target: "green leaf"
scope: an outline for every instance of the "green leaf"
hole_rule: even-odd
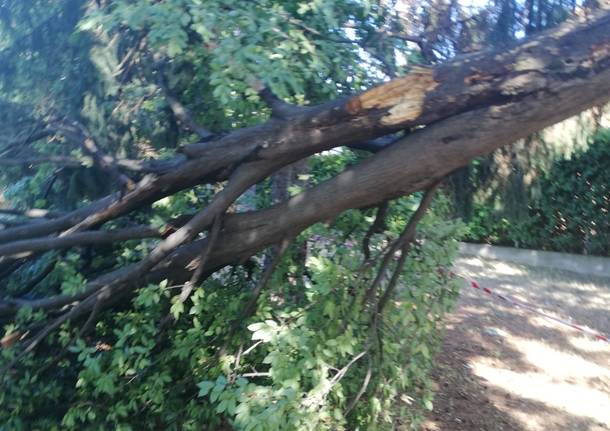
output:
[[[207,396],[210,391],[215,385],[215,383],[210,381],[203,381],[197,384],[199,388],[199,392],[198,397],[203,397]]]
[[[174,318],[176,321],[179,317],[184,311],[184,304],[182,301],[178,300],[170,307],[170,311]]]
[[[228,401],[226,400],[222,400],[215,409],[217,413],[223,413],[227,407],[228,405]]]

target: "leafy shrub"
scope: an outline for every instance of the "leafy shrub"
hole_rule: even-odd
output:
[[[596,135],[587,151],[578,154],[570,160],[561,160],[555,164],[541,182],[542,197],[534,210],[534,215],[541,229],[534,233],[544,248],[570,252],[603,255],[610,255],[610,220],[608,212],[610,208],[610,149],[610,130]]]
[[[593,137],[587,150],[577,153],[570,159],[559,160],[552,165],[548,172],[543,173],[535,186],[540,190],[539,196],[530,203],[528,215],[519,219],[508,219],[499,215],[486,205],[479,203],[475,206],[473,218],[469,221],[467,239],[520,247],[609,256],[610,252],[610,182],[610,131],[606,130],[599,133]]]
[[[444,199],[437,199],[434,210],[420,223],[420,236],[426,239],[413,246],[395,295],[380,313],[362,300],[376,273],[376,265],[362,266],[362,250],[352,238],[362,236],[373,217],[355,210],[342,215],[332,226],[315,225],[302,235],[285,256],[251,317],[242,315],[250,296],[248,274],[239,267],[225,270],[199,286],[184,305],[171,297],[175,287],[166,282],[141,288],[131,302],[132,306],[106,316],[97,324],[95,337],[78,337],[78,328],[66,325],[46,342],[45,354],[29,355],[15,372],[3,375],[0,397],[0,423],[10,430],[51,429],[183,430],[218,429],[228,425],[238,430],[318,430],[415,428],[425,410],[432,407],[431,383],[428,374],[441,341],[442,318],[457,298],[458,283],[438,268],[448,267],[457,250],[456,236],[461,233],[461,225],[445,221],[448,205]],[[418,199],[414,197],[399,200],[391,206],[385,231],[372,237],[372,254],[379,254],[404,226]],[[41,314],[22,313],[16,326],[25,326],[41,318]],[[169,308],[177,323],[161,329],[159,325]],[[5,364],[12,359],[15,351],[4,348],[1,361]],[[307,259],[302,262],[302,248],[307,248]],[[71,272],[68,278],[78,281],[78,274]],[[374,296],[382,296],[384,284]]]
[[[13,364],[20,347],[0,349],[0,430],[144,430],[148,429],[197,430],[389,429],[415,427],[423,410],[431,408],[431,391],[427,373],[441,336],[441,320],[456,296],[457,284],[437,268],[450,265],[461,225],[447,222],[447,204],[441,199],[421,225],[420,235],[427,240],[414,245],[394,296],[378,314],[375,306],[388,284],[389,273],[367,304],[363,298],[377,272],[380,255],[404,227],[418,200],[416,196],[392,202],[385,230],[370,240],[373,264],[364,266],[360,242],[373,219],[373,210],[348,211],[328,226],[313,226],[292,244],[259,299],[255,313],[243,315],[269,256],[262,253],[245,264],[224,268],[196,287],[185,302],[177,300],[182,287],[167,281],[141,288],[133,297],[121,298],[110,310],[91,316],[91,333],[81,334],[83,321],[67,323],[51,333],[30,353]],[[28,103],[34,125],[65,115],[84,122],[105,153],[121,158],[170,159],[175,148],[199,139],[172,115],[167,96],[173,92],[200,126],[220,134],[269,119],[270,111],[255,89],[257,79],[285,101],[310,106],[337,96],[354,94],[380,81],[383,60],[341,40],[346,24],[355,25],[354,40],[369,44],[386,25],[386,7],[379,2],[345,0],[287,1],[117,0],[109,2],[66,0],[57,2],[7,0],[2,5],[12,15],[0,33],[6,66],[0,72],[3,100]],[[1,195],[15,207],[67,211],[115,190],[76,143],[54,137],[23,147],[20,156],[72,156],[81,165],[59,169],[53,164],[7,168],[0,172]],[[146,257],[155,239],[51,252],[11,275],[3,295],[32,299],[81,292],[88,280]],[[221,185],[199,186],[169,196],[104,226],[141,224],[163,228],[173,218],[201,211]],[[335,150],[312,158],[309,185],[319,184],[365,156],[350,151]],[[50,317],[23,307],[15,320],[4,326],[5,333],[38,332]],[[247,207],[266,207],[272,203],[270,178],[256,185]],[[378,47],[386,53],[403,52],[410,68],[416,55],[402,40]],[[0,111],[3,124],[21,124],[24,118],[10,103]],[[47,268],[53,268],[34,288],[26,288],[30,281]],[[23,130],[17,126],[11,139],[21,140]],[[30,48],[28,34],[36,41]]]

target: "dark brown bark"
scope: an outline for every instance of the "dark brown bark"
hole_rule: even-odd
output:
[[[113,198],[114,202],[101,214],[96,214],[78,228],[86,229],[100,224],[182,189],[201,183],[226,179],[232,167],[239,164],[251,163],[249,169],[258,169],[263,177],[281,167],[318,152],[342,145],[361,145],[372,139],[403,129],[430,124],[452,116],[482,108],[520,102],[536,94],[542,101],[548,92],[560,91],[580,80],[594,77],[607,70],[610,59],[608,50],[610,17],[607,12],[588,22],[569,22],[555,30],[542,34],[506,51],[500,52],[487,51],[462,57],[432,69],[419,69],[404,77],[393,80],[353,98],[334,101],[320,106],[303,108],[299,115],[291,115],[290,120],[272,119],[261,125],[238,130],[220,139],[186,146],[181,150],[190,160],[184,161],[179,158],[165,163],[171,171],[152,180],[148,178],[120,200]],[[47,227],[45,235],[71,226],[57,225]],[[6,233],[0,233],[0,242],[6,241]],[[92,209],[83,212],[90,216],[96,212]],[[446,142],[451,142],[456,136],[446,136]]]
[[[406,128],[413,129],[406,137],[334,178],[271,208],[254,212],[226,216],[216,245],[207,258],[203,270],[208,271],[245,258],[320,221],[332,219],[346,209],[367,207],[426,188],[472,159],[595,105],[610,100],[610,12],[586,22],[571,22],[504,52],[485,52],[463,57],[432,69],[419,69],[405,77],[396,79],[357,96],[302,110],[288,120],[272,119],[265,124],[236,131],[218,140],[187,146],[182,150],[189,160],[177,162],[172,172],[141,182],[133,191],[122,197],[109,197],[105,202],[51,222],[42,222],[36,234],[12,228],[0,233],[0,243],[44,235],[67,228],[71,232],[94,227],[181,189],[198,183],[229,178],[227,185],[203,210],[182,227],[170,235],[143,261],[108,274],[88,284],[87,293],[75,298],[57,297],[39,301],[0,303],[0,314],[9,314],[22,305],[52,309],[85,298],[70,310],[68,319],[89,313],[102,296],[107,304],[131,291],[143,281],[169,277],[179,280],[189,279],[187,270],[207,240],[192,241],[232,204],[245,190],[285,166],[311,154],[337,146],[358,144]]]
[[[91,231],[75,233],[69,235],[57,237],[49,237],[37,239],[31,239],[19,241],[14,241],[0,246],[0,256],[9,256],[15,258],[21,258],[29,255],[35,252],[39,252],[57,249],[58,250],[77,246],[106,244],[134,239],[151,238],[158,238],[162,236],[161,232],[156,229],[143,226],[121,229],[110,231]]]
[[[13,241],[44,236],[66,229],[78,223],[91,214],[102,210],[110,205],[114,202],[119,199],[120,193],[115,193],[77,210],[52,220],[37,223],[34,225],[21,226],[4,230],[0,230],[0,244]]]
[[[103,152],[86,128],[81,124],[75,121],[65,121],[51,127],[58,132],[70,140],[79,144],[85,154],[89,155],[93,159],[93,163],[104,172],[122,189],[132,189],[134,185],[133,181],[119,170],[117,162],[114,157]]]

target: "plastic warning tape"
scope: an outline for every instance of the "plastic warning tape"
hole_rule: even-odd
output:
[[[449,272],[450,276],[456,276],[469,283],[472,288],[483,292],[490,296],[500,299],[517,307],[525,309],[548,319],[570,327],[579,331],[585,333],[598,340],[610,343],[610,337],[601,333],[573,323],[565,319],[564,319],[550,315],[522,301],[517,300],[509,296],[497,293],[486,287],[483,287],[474,280],[464,276]]]

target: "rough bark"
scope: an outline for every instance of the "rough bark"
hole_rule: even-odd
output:
[[[162,164],[167,173],[143,180],[136,188],[121,199],[115,197],[112,204],[103,215],[98,214],[78,228],[84,229],[98,225],[182,189],[201,183],[224,180],[235,165],[253,162],[251,169],[259,169],[263,175],[315,153],[343,145],[360,146],[373,139],[401,130],[428,125],[459,114],[486,107],[501,106],[506,103],[518,103],[534,94],[542,96],[547,92],[559,91],[562,86],[595,76],[607,69],[610,55],[608,51],[610,18],[606,12],[588,21],[572,21],[552,31],[540,35],[503,52],[486,51],[461,57],[433,68],[419,68],[403,78],[398,78],[355,97],[333,101],[316,107],[301,107],[287,119],[272,118],[264,124],[238,130],[218,139],[186,146],[181,149],[189,161],[179,156]],[[56,224],[48,227],[45,235],[70,227]],[[96,211],[93,204],[89,212],[81,210],[81,221]],[[0,232],[0,242],[6,241],[7,232]]]
[[[167,278],[182,280],[189,278],[187,269],[194,269],[206,239],[192,242],[198,233],[207,228],[248,188],[285,166],[315,153],[341,145],[356,145],[404,129],[411,129],[404,138],[330,180],[270,208],[254,212],[224,216],[222,230],[205,261],[203,271],[209,271],[244,258],[299,232],[314,223],[332,219],[347,209],[367,207],[426,188],[472,159],[593,106],[610,100],[610,13],[606,12],[586,22],[570,22],[503,52],[483,52],[463,57],[431,69],[420,69],[351,98],[334,101],[321,106],[300,108],[288,118],[273,118],[264,124],[236,131],[216,140],[187,146],[181,149],[186,158],[173,161],[174,170],[159,176],[146,178],[124,196],[110,196],[86,208],[52,221],[37,223],[34,231],[16,228],[0,232],[0,243],[46,235],[65,230],[64,235],[95,227],[176,191],[200,183],[229,179],[227,186],[202,211],[160,243],[142,262],[117,270],[89,283],[86,292],[77,298],[56,297],[43,300],[0,303],[0,314],[11,314],[21,305],[45,308],[56,308],[83,299],[69,311],[68,318],[74,318],[89,312],[99,300],[109,303],[134,289],[143,281]]]
[[[39,252],[57,249],[63,249],[77,246],[88,245],[97,245],[129,240],[133,239],[152,238],[158,238],[162,235],[160,231],[151,227],[139,226],[137,227],[128,228],[109,231],[93,231],[81,232],[54,238],[50,237],[38,239],[32,239],[20,241],[16,241],[6,244],[0,246],[0,256],[9,256],[15,258],[25,257],[34,252]]]

